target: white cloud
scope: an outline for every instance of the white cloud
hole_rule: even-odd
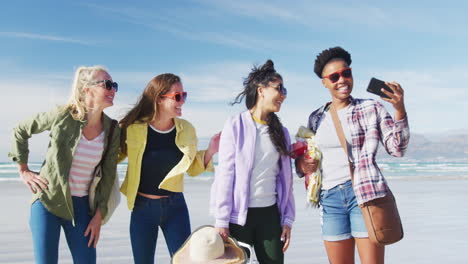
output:
[[[0,32],[0,37],[22,38],[23,39],[41,40],[59,42],[71,43],[83,45],[90,46],[96,45],[96,43],[94,42],[77,39],[66,37],[51,35],[33,33],[25,32]]]
[[[228,102],[233,100],[234,98],[243,88],[242,84],[243,80],[242,78],[247,76],[252,65],[248,63],[219,63],[197,67],[192,67],[196,70],[186,70],[181,75],[184,85],[191,95],[189,99],[198,102]]]
[[[411,70],[390,71],[386,69],[373,69],[373,72],[379,72],[378,78],[389,81],[396,81],[401,85],[405,93],[405,103],[409,117],[411,129],[415,132],[422,133],[440,132],[451,129],[464,128],[468,128],[468,122],[466,118],[460,118],[462,113],[466,111],[466,105],[468,101],[466,95],[466,91],[468,88],[468,75],[464,74],[466,69],[456,67],[449,69],[421,69],[417,71]],[[361,81],[363,89],[359,92],[366,96],[365,88],[369,80]],[[392,107],[389,103],[385,103],[387,110],[393,113]],[[375,96],[369,96],[367,93],[367,97],[375,98]]]
[[[446,105],[456,103],[461,96],[465,95],[468,88],[468,75],[464,74],[465,69],[453,69],[440,70],[432,69],[421,69],[421,71],[408,70],[396,71],[380,70],[380,75],[387,80],[392,81],[394,80],[401,84],[405,91],[406,98],[413,103],[441,103]],[[453,77],[457,75],[457,79]]]
[[[259,37],[259,34],[246,34],[227,29],[220,31],[210,31],[204,26],[187,19],[184,21],[184,17],[192,17],[194,13],[199,13],[191,9],[185,9],[181,8],[173,9],[168,9],[160,8],[158,15],[156,17],[153,11],[148,11],[143,8],[126,8],[110,7],[94,5],[86,5],[90,8],[103,10],[105,14],[115,13],[111,18],[146,27],[158,31],[167,33],[185,39],[195,41],[212,43],[224,46],[252,50],[263,53],[266,49],[270,50],[281,49],[285,47],[298,48],[305,47],[297,43],[280,39],[268,39]],[[179,19],[172,19],[177,16]]]
[[[276,19],[292,24],[301,25],[315,29],[320,29],[327,28],[331,26],[356,25],[371,27],[377,29],[381,29],[387,27],[391,27],[418,32],[460,35],[468,36],[468,30],[463,25],[465,20],[463,11],[458,14],[453,12],[451,16],[440,15],[442,14],[428,5],[416,5],[416,7],[402,3],[387,5],[375,2],[368,3],[360,2],[354,2],[350,5],[339,2],[334,3],[330,2],[305,0],[290,2],[284,1],[269,1],[259,0],[255,1],[243,0],[234,1],[216,0],[195,0],[193,1],[203,5],[207,8],[212,8],[224,13],[252,18],[264,21],[270,21]]]
[[[222,62],[202,65],[190,65],[190,67],[184,69],[178,74],[181,78],[185,89],[189,94],[189,101],[198,103],[217,102],[227,102],[232,100],[242,89],[243,77],[247,76],[252,66],[252,63],[242,62]],[[129,92],[133,96],[141,93],[151,79],[155,77],[155,73],[149,72],[127,72],[111,71],[113,78],[122,88],[116,98],[120,101],[124,93],[126,97]],[[134,103],[137,97],[129,101]]]

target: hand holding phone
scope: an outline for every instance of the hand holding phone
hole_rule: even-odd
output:
[[[367,88],[368,93],[369,92],[377,95],[384,98],[390,99],[391,98],[381,91],[382,88],[391,93],[393,93],[393,91],[390,87],[386,85],[384,81],[375,78],[371,78],[371,79]]]

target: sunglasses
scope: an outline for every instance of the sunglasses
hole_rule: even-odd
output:
[[[182,99],[185,103],[187,96],[187,92],[178,93],[180,92],[177,93],[161,95],[161,97],[167,97],[172,99],[176,101],[176,102],[180,102]]]
[[[287,89],[282,85],[284,84],[281,84],[276,87],[274,87],[270,86],[270,87],[275,89],[279,92],[284,96],[288,95],[287,94]]]
[[[113,82],[110,80],[103,80],[99,81],[96,81],[95,84],[100,83],[104,83],[105,85],[105,89],[108,90],[115,89],[115,92],[119,91],[118,90],[118,84],[117,82]]]
[[[340,78],[340,76],[344,78],[351,78],[352,76],[352,68],[346,68],[339,71],[335,72],[323,77],[324,78],[328,78],[332,83],[336,83]]]

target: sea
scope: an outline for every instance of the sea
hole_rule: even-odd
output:
[[[437,179],[441,180],[448,179],[468,179],[468,162],[416,162],[382,162],[378,163],[379,166],[386,179],[391,180],[432,180]],[[0,162],[0,181],[21,181],[17,170],[17,164],[10,162]],[[206,172],[196,177],[186,177],[186,181],[211,181],[215,175],[211,172]],[[120,163],[117,168],[119,177],[122,180],[125,176],[127,165],[126,163]],[[39,172],[42,162],[30,162],[28,165],[31,170]]]
[[[391,180],[429,180],[438,179],[442,180],[447,179],[468,179],[468,160],[457,161],[435,160],[430,162],[424,161],[407,160],[395,158],[389,158],[377,163],[386,179]],[[20,181],[19,175],[17,171],[17,164],[10,162],[0,162],[0,181]],[[186,182],[195,181],[213,181],[214,173],[210,172],[206,172],[201,175],[194,177],[186,176]],[[121,180],[125,177],[127,166],[125,162],[117,165],[118,175]],[[199,137],[198,149],[206,149],[209,144],[209,138]],[[29,168],[34,171],[38,172],[42,164],[42,161],[28,163]],[[215,155],[214,163],[215,169],[217,165],[217,158]],[[299,176],[294,178],[299,180]]]

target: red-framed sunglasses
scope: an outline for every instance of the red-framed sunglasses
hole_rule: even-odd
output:
[[[352,68],[346,68],[341,70],[340,70],[323,77],[324,78],[328,78],[332,83],[336,83],[340,78],[340,76],[344,78],[351,78],[352,76]]]
[[[176,101],[176,102],[180,102],[183,98],[184,103],[186,100],[187,96],[187,92],[178,93],[180,92],[177,93],[161,95],[161,97],[167,97],[172,99]]]

